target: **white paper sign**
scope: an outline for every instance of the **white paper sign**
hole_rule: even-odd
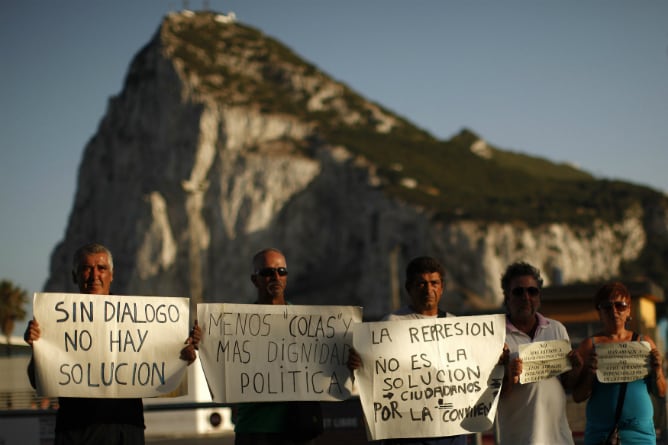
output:
[[[572,366],[567,356],[571,350],[571,346],[568,340],[563,339],[561,340],[555,340],[525,344],[519,345],[519,356],[522,360],[522,372],[519,377],[522,384],[535,382],[553,377],[561,374],[572,369]]]
[[[352,378],[347,368],[348,352],[352,344],[352,326],[362,321],[362,308],[350,306],[322,306],[233,304],[218,303],[214,304],[198,304],[198,322],[202,330],[202,339],[200,345],[200,360],[214,401],[229,403],[304,400],[337,401],[349,398],[352,390]]]
[[[36,368],[37,390],[40,396],[92,397],[99,398],[126,398],[162,396],[175,390],[185,374],[187,363],[178,357],[188,335],[189,307],[188,298],[49,293],[35,293],[33,303],[33,313],[40,326],[41,336],[33,345]]]
[[[356,373],[359,393],[371,440],[399,438],[448,436],[488,430],[493,424],[504,372],[503,366],[496,366],[505,342],[505,315],[455,317],[363,323],[354,326],[354,347],[361,357],[363,365]]]
[[[621,342],[599,343],[595,344],[595,350],[597,354],[598,367],[596,372],[598,380],[603,383],[612,383],[629,382],[643,378],[648,375],[650,368],[649,360],[650,356],[650,346],[648,342],[642,341],[634,341],[630,342]]]

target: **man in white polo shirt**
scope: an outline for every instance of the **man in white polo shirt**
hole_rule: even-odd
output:
[[[532,383],[519,384],[519,376],[522,371],[522,362],[518,355],[520,344],[562,339],[570,340],[564,325],[557,321],[545,317],[538,312],[543,282],[538,269],[525,262],[518,262],[510,265],[506,270],[501,280],[506,310],[506,342],[510,351],[506,361],[506,372],[497,414],[499,441],[500,445],[570,445],[574,443],[566,415],[566,399],[565,390],[574,387],[583,363],[575,351],[571,351],[569,355],[573,369],[562,375]]]

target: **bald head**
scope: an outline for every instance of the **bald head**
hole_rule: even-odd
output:
[[[251,276],[251,280],[255,286],[257,291],[258,303],[263,304],[286,304],[285,297],[285,290],[287,286],[287,265],[285,257],[280,250],[273,248],[268,248],[260,251],[254,255],[252,263],[253,270]]]

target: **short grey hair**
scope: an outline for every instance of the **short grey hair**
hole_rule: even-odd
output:
[[[110,268],[111,271],[113,271],[113,258],[112,254],[108,248],[101,244],[97,243],[89,243],[77,249],[73,257],[73,271],[76,275],[81,261],[83,257],[93,254],[98,254],[103,253],[107,255]]]

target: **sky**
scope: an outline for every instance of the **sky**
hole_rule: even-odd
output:
[[[439,138],[448,139],[466,127],[497,147],[573,164],[600,178],[619,179],[668,191],[668,2],[661,0],[325,0],[248,0],[232,1],[86,0],[72,1],[5,0],[0,5],[0,279],[9,279],[31,294],[40,291],[47,278],[51,252],[64,235],[74,197],[78,169],[84,149],[105,114],[109,98],[119,94],[131,59],[155,34],[165,14],[186,8],[236,14],[237,20],[279,40],[308,61],[368,99],[386,107]]]

